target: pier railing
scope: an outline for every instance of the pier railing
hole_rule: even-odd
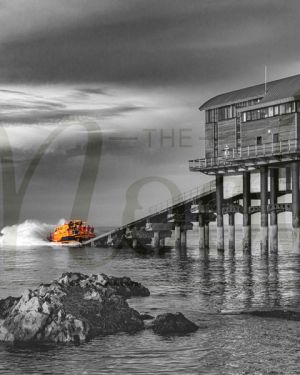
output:
[[[199,186],[198,186],[190,190],[173,197],[163,202],[161,202],[155,205],[148,208],[148,213],[151,214],[158,213],[158,212],[166,210],[172,207],[182,203],[186,201],[189,201],[210,193],[215,191],[216,188],[216,184],[215,180],[214,180]]]
[[[211,158],[201,158],[193,160],[189,160],[189,166],[190,170],[199,170],[207,168],[229,165],[235,162],[249,160],[258,158],[262,157],[266,157],[287,155],[295,153],[300,152],[299,143],[299,139],[290,139],[277,142],[266,143],[259,145],[250,145],[245,147],[231,148],[226,149],[222,150],[222,155],[217,157]]]

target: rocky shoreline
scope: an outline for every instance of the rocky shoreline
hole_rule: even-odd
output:
[[[33,343],[70,343],[79,344],[87,341],[96,336],[124,332],[133,333],[145,329],[144,319],[150,319],[129,306],[126,300],[131,297],[146,297],[151,294],[147,288],[127,277],[109,277],[103,274],[89,276],[79,273],[64,273],[59,279],[47,284],[41,284],[37,289],[25,291],[21,297],[9,297],[0,301],[0,341],[4,342],[28,344]],[[168,313],[156,317],[147,327],[159,334],[179,334],[193,332],[199,328],[179,313],[173,314]]]

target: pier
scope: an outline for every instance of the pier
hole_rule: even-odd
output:
[[[122,238],[126,238],[134,249],[142,245],[148,245],[155,249],[164,247],[166,238],[173,236],[175,248],[186,249],[188,242],[188,231],[193,228],[194,222],[199,224],[199,249],[209,248],[209,226],[212,221],[216,221],[217,230],[216,235],[217,248],[220,252],[225,250],[224,235],[224,215],[228,215],[228,250],[235,250],[235,226],[237,213],[242,215],[243,235],[242,247],[244,252],[251,253],[251,216],[260,212],[260,239],[261,253],[265,255],[278,250],[278,214],[291,211],[292,217],[293,241],[295,249],[300,250],[300,203],[299,180],[300,140],[300,75],[267,83],[269,85],[262,84],[219,95],[209,100],[199,108],[205,112],[205,155],[189,161],[189,171],[212,176],[212,181],[155,206],[149,209],[149,214],[142,218],[126,224],[107,234],[97,237],[89,242],[111,241],[115,244]],[[230,191],[233,176],[239,179],[239,189]],[[285,194],[292,194],[289,202],[279,200]],[[257,181],[253,189],[253,180]]]

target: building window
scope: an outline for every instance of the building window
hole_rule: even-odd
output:
[[[206,120],[206,124],[213,123],[218,120],[217,119],[216,113],[217,115],[217,109],[209,109],[211,110],[206,110],[205,112]]]
[[[250,106],[258,104],[261,100],[263,98],[255,98],[257,99],[253,99],[246,101],[240,102],[235,104],[236,108],[241,108]]]
[[[286,104],[286,113],[292,113],[292,103],[290,102]]]
[[[232,107],[232,117],[235,118],[236,116],[236,108],[234,104]]]
[[[274,133],[273,136],[273,143],[278,143],[279,141],[279,134],[278,133]]]
[[[274,107],[269,107],[268,110],[268,117],[273,117],[274,115]]]
[[[226,106],[218,108],[218,119],[219,121],[223,121],[229,119],[234,118],[236,114],[235,111],[235,106],[231,105],[230,106]]]
[[[263,137],[259,136],[257,138],[257,145],[262,145],[262,138]]]
[[[285,104],[281,104],[280,107],[280,113],[281,115],[286,113],[286,105]]]
[[[255,121],[263,119],[280,115],[288,114],[296,112],[296,102],[288,102],[288,103],[262,108],[257,109],[245,112],[242,113],[242,121],[245,122],[251,121]],[[297,112],[300,112],[300,102],[297,102]]]

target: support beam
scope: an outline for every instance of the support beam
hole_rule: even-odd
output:
[[[249,213],[249,208],[251,205],[251,197],[250,193],[251,181],[251,176],[250,172],[244,172],[243,175],[243,250],[246,254],[251,252],[251,216]]]
[[[185,229],[181,231],[181,249],[186,249],[187,243],[187,232]]]
[[[260,191],[261,197],[261,244],[261,254],[263,255],[267,255],[268,253],[268,209],[267,211],[268,205],[268,166],[262,166],[260,169],[260,187],[261,193]]]
[[[180,248],[181,244],[181,229],[179,224],[175,224],[175,247],[176,249]]]
[[[293,237],[293,241],[294,249],[298,251],[300,250],[300,205],[299,182],[299,163],[296,161],[291,163],[292,185],[292,215]]]
[[[277,252],[278,250],[278,230],[277,213],[274,209],[270,214],[270,226],[269,231],[270,229],[269,237],[270,235],[270,252]],[[277,202],[278,190],[278,169],[276,168],[271,168],[270,171],[270,204],[274,206]]]
[[[209,249],[209,221],[207,221],[209,220],[205,221],[204,232],[205,248],[208,249]]]
[[[228,236],[229,246],[229,250],[234,250],[235,248],[235,214],[233,213],[229,213],[229,216],[228,221],[229,219],[228,226]]]
[[[160,238],[159,243],[160,248],[164,248],[165,246],[165,238],[163,237],[164,238]]]
[[[291,183],[291,169],[290,165],[285,168],[286,172],[286,190],[292,190]]]
[[[219,175],[216,175],[216,196],[217,216],[217,250],[222,251],[224,250],[224,235],[223,216],[222,210],[223,198],[223,176]]]
[[[138,244],[138,240],[135,238],[133,238],[132,241],[132,248],[135,249],[137,248]]]
[[[200,213],[199,216],[199,249],[205,249],[205,227],[204,214]]]
[[[155,231],[153,234],[152,243],[152,245],[154,249],[158,249],[159,248],[159,244],[160,238],[159,231]]]

